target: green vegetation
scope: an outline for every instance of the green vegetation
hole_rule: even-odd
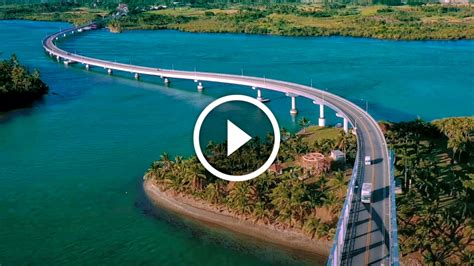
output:
[[[216,32],[262,34],[269,34],[291,36],[344,36],[367,37],[387,39],[405,39],[410,40],[433,39],[474,39],[474,25],[473,20],[474,8],[468,6],[464,7],[445,7],[440,5],[418,6],[396,6],[392,7],[382,6],[371,6],[367,7],[357,6],[331,5],[324,6],[316,5],[270,5],[257,7],[241,6],[235,6],[224,9],[213,9],[182,7],[182,8],[148,11],[129,15],[120,20],[123,29],[174,29],[192,32]]]
[[[325,2],[327,4],[273,4],[245,5],[199,2],[190,2],[190,6],[180,6],[159,10],[149,10],[151,5],[156,3],[130,1],[128,15],[123,17],[114,19],[109,22],[109,26],[115,31],[135,29],[173,29],[192,32],[215,32],[284,35],[289,36],[347,36],[389,39],[423,40],[430,39],[474,39],[474,8],[470,6],[446,6],[439,4],[420,5],[421,2],[409,1],[408,6],[399,6],[399,2],[387,0],[376,2],[384,5],[373,5],[369,6],[340,4]],[[0,19],[20,19],[64,21],[80,24],[94,20],[113,13],[117,4],[112,1],[108,1],[82,6],[70,3],[54,4],[11,5],[0,7]]]
[[[244,182],[228,182],[217,178],[206,171],[195,157],[184,159],[178,156],[173,162],[167,154],[163,154],[160,160],[154,162],[144,177],[158,184],[163,188],[171,190],[205,200],[214,205],[216,209],[226,208],[232,213],[238,216],[246,217],[256,222],[278,226],[282,228],[292,228],[306,232],[309,236],[328,239],[333,237],[337,224],[338,216],[344,200],[348,176],[351,171],[345,171],[344,166],[333,172],[314,175],[309,178],[302,180],[301,176],[308,175],[296,161],[302,155],[320,148],[309,144],[302,137],[290,134],[283,128],[282,133],[283,139],[277,160],[284,169],[282,174],[268,171],[257,178]],[[255,140],[247,144],[230,156],[226,157],[226,144],[216,144],[210,143],[206,149],[207,157],[211,164],[223,172],[238,174],[247,173],[254,170],[255,166],[263,164],[258,158],[268,158],[263,156],[271,151],[274,136],[269,135],[265,141]],[[327,144],[329,149],[337,148],[345,143],[349,146],[348,138],[354,142],[355,138],[340,133]],[[329,155],[326,150],[324,154]]]
[[[84,7],[73,3],[68,2],[61,4],[50,4],[46,3],[42,4],[20,5],[12,5],[0,6],[0,19],[22,19],[44,21],[66,21],[78,25],[87,23],[101,18],[109,13],[109,12],[102,9],[95,9]]]
[[[396,152],[396,179],[401,185],[402,192],[397,199],[400,248],[403,261],[407,257],[428,264],[472,264],[473,244],[474,171],[474,117],[443,119],[428,123],[418,120],[410,122],[393,123],[381,122],[380,125],[385,132],[389,147]],[[312,126],[294,136],[282,129],[282,142],[277,161],[284,167],[283,174],[268,172],[248,182],[228,182],[218,179],[207,172],[195,157],[184,159],[178,156],[173,162],[166,154],[149,169],[145,178],[154,181],[164,189],[169,189],[207,201],[219,209],[224,208],[237,215],[259,222],[302,230],[312,237],[331,239],[335,231],[337,219],[345,197],[348,173],[340,170],[316,175],[306,178],[301,178],[305,173],[298,160],[302,154],[317,151],[327,155],[333,148],[347,151],[347,164],[352,165],[356,151],[355,135],[345,134],[339,129],[320,128]],[[255,154],[267,154],[271,146],[271,136],[264,142],[255,141],[237,156],[225,161],[225,144],[210,144],[207,149],[207,157],[223,171],[232,172],[237,164],[237,172],[244,173],[263,162],[254,161]],[[306,128],[307,122],[302,119],[301,126]]]
[[[402,254],[417,257],[425,263],[430,264],[473,264],[473,227],[474,187],[474,116],[466,118],[449,118],[427,123],[420,120],[395,124],[382,124],[387,130],[386,136],[390,147],[394,149],[396,154],[396,175],[401,184],[403,193],[397,199],[400,247]]]
[[[34,101],[40,98],[48,92],[48,87],[41,81],[39,72],[35,70],[32,74],[25,67],[21,66],[15,55],[12,55],[9,60],[4,60],[0,62],[0,111],[7,111],[16,108],[23,107],[29,105]]]

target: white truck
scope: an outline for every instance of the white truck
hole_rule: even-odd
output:
[[[371,157],[369,156],[365,156],[365,165],[371,165],[372,163]]]
[[[371,202],[372,187],[372,183],[363,183],[361,194],[361,202],[364,203],[370,204]]]

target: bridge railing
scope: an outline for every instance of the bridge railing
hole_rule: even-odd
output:
[[[338,222],[338,224],[335,235],[332,248],[328,259],[327,266],[336,266],[340,265],[344,244],[345,237],[348,226],[348,224],[352,202],[354,195],[354,190],[356,181],[358,176],[359,164],[359,152],[358,150],[356,157],[350,181],[348,185],[348,190],[347,194]]]
[[[391,265],[400,266],[399,257],[398,231],[397,223],[396,202],[395,187],[396,185],[394,176],[395,154],[393,150],[390,150],[390,261]]]

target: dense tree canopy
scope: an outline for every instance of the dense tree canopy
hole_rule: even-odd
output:
[[[422,256],[425,264],[468,264],[473,262],[472,249],[474,242],[472,227],[474,208],[474,156],[472,147],[474,128],[474,116],[465,118],[451,118],[439,120],[432,123],[427,123],[420,120],[389,125],[387,136],[390,147],[394,149],[397,157],[396,162],[396,174],[402,186],[403,192],[397,199],[397,208],[399,227],[400,248],[403,255],[416,253]]]
[[[338,170],[329,175],[323,174],[301,181],[302,171],[301,167],[294,163],[298,156],[312,150],[319,149],[319,146],[314,146],[304,141],[302,137],[290,134],[286,130],[282,130],[283,139],[277,161],[286,164],[286,169],[281,175],[267,172],[256,178],[245,182],[228,182],[217,178],[206,171],[195,157],[184,159],[178,156],[172,161],[167,154],[163,154],[160,160],[153,163],[146,175],[146,179],[152,180],[166,189],[172,189],[178,192],[189,194],[217,205],[226,207],[232,212],[239,216],[245,216],[257,222],[299,229],[313,237],[330,239],[334,234],[339,213],[345,196],[347,177],[344,171]],[[205,154],[209,162],[221,171],[236,174],[248,173],[264,163],[260,158],[266,159],[271,150],[274,136],[268,135],[267,139],[262,141],[256,139],[245,145],[231,156],[226,157],[226,143],[217,144],[211,143],[207,146]],[[337,141],[326,139],[320,140],[316,145],[327,142],[331,149],[338,148],[338,145],[355,145],[351,141],[339,139],[344,135],[340,134]],[[321,209],[325,210],[326,215],[321,215]]]
[[[15,108],[26,106],[30,104],[35,100],[39,99],[40,97],[48,92],[48,87],[41,81],[39,72],[35,70],[32,74],[23,66],[21,66],[16,56],[13,54],[9,60],[0,61],[0,111],[6,111]]]

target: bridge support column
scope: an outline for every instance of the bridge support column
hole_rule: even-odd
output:
[[[203,91],[204,87],[201,82],[198,82],[197,89],[199,92]]]
[[[134,77],[137,81],[140,77],[139,73],[135,73],[134,76]]]
[[[107,71],[108,74],[111,75],[113,71],[111,71],[113,70],[109,68]]]
[[[290,114],[295,115],[298,113],[296,107],[296,96],[291,96],[291,107]]]
[[[348,122],[347,118],[343,118],[343,129],[345,133],[348,133]]]
[[[90,68],[90,65],[89,64],[85,64],[86,71],[87,70],[91,69]]]
[[[261,95],[261,90],[259,87],[257,90],[257,100],[262,101],[263,101],[262,94]]]
[[[320,104],[320,114],[318,124],[321,127],[325,127],[325,120],[324,109],[324,105],[322,104]]]
[[[59,57],[61,56],[57,55],[56,58],[58,62],[59,62],[61,58]]]
[[[167,77],[163,77],[163,81],[165,85],[169,85],[170,82],[168,78]]]

